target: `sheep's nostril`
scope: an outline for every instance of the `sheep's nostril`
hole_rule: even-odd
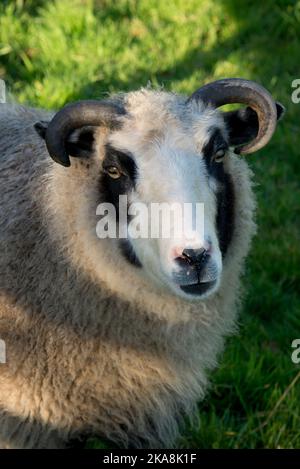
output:
[[[188,249],[188,248],[183,250],[181,256],[176,256],[175,261],[180,268],[182,269],[195,268],[198,272],[203,268],[207,261],[210,255],[208,251],[204,248],[196,249]]]
[[[183,269],[188,267],[188,266],[192,265],[192,261],[190,260],[188,256],[184,255],[182,255],[175,258],[175,261],[179,267],[183,268]]]
[[[184,257],[188,259],[189,264],[201,268],[207,259],[209,255],[208,251],[207,250],[203,248],[197,249],[188,249],[188,248],[183,250],[182,255]]]

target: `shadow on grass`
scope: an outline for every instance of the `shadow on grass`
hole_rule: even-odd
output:
[[[13,2],[15,5],[15,14],[17,15],[21,13],[19,12],[26,13],[29,15],[33,18],[34,17],[39,16],[39,11],[41,7],[45,6],[48,2],[48,0],[22,0],[18,2],[10,0],[2,0],[2,4],[1,7],[4,8],[12,4]]]

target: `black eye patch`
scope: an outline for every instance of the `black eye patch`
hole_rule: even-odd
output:
[[[101,172],[99,184],[100,196],[101,201],[112,203],[115,207],[118,215],[119,203],[119,195],[125,195],[135,188],[137,177],[137,169],[136,164],[131,154],[122,152],[107,144],[105,147],[105,156],[102,165],[104,169],[109,168],[109,166],[115,166],[121,171],[121,176],[116,179],[111,178],[105,171]]]
[[[221,130],[217,128],[213,128],[211,132],[211,135],[208,141],[204,146],[202,152],[203,150],[203,153],[204,159],[208,169],[210,169],[210,167],[214,161],[213,162],[213,157],[216,153],[218,150],[223,149],[226,151],[228,148],[228,142],[227,142],[222,134]]]
[[[116,166],[122,171],[123,175],[129,177],[133,185],[135,185],[137,177],[137,169],[136,164],[133,157],[129,152],[127,153],[122,152],[112,147],[111,145],[107,144],[105,148],[105,157],[103,163],[103,167],[106,168],[110,166]]]
[[[119,220],[119,195],[125,195],[131,191],[134,190],[138,174],[137,167],[133,157],[128,151],[128,153],[122,152],[107,144],[105,147],[105,156],[102,165],[104,169],[108,169],[111,166],[115,166],[121,171],[121,176],[116,179],[111,178],[105,171],[101,172],[99,183],[100,199],[101,202],[108,202],[114,205],[115,209],[116,209],[117,221]],[[121,239],[119,242],[120,251],[123,256],[128,262],[137,267],[141,267],[141,264],[128,239]],[[128,222],[132,218],[128,215]]]
[[[220,181],[223,179],[223,167],[222,163],[215,161],[214,156],[218,150],[223,149],[226,151],[228,148],[228,143],[222,134],[221,130],[217,128],[213,128],[211,135],[208,141],[204,146],[202,152],[203,150],[203,158],[209,175]]]
[[[214,177],[218,182],[218,190],[216,196],[217,209],[216,224],[220,248],[223,257],[224,257],[231,242],[234,230],[234,214],[235,198],[233,182],[229,174],[224,171],[224,164],[214,161],[214,156],[218,150],[223,149],[228,150],[228,143],[218,128],[214,128],[210,138],[203,149],[203,156],[209,176]]]

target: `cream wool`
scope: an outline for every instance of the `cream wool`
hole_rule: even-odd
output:
[[[96,236],[98,184],[104,145],[108,141],[145,155],[148,146],[164,136],[178,135],[178,146],[187,149],[191,144],[191,134],[199,148],[203,146],[207,135],[206,129],[217,122],[222,127],[221,112],[191,105],[191,113],[179,125],[176,115],[182,111],[182,101],[175,95],[142,90],[128,95],[127,100],[131,115],[120,130],[111,133],[106,128],[97,128],[96,157],[91,160],[72,159],[72,166],[66,169],[54,163],[49,157],[44,143],[32,127],[38,120],[49,120],[52,114],[8,104],[0,104],[0,338],[6,342],[7,364],[0,364],[0,447],[19,448],[49,448],[66,446],[68,441],[81,435],[95,434],[113,441],[122,446],[168,447],[176,441],[182,416],[194,416],[197,402],[204,396],[207,385],[207,371],[215,367],[226,336],[235,330],[243,263],[255,230],[253,215],[255,204],[251,186],[251,172],[243,159],[229,152],[223,165],[232,178],[235,194],[234,234],[224,260],[220,284],[217,291],[203,301],[188,301],[151,282],[142,270],[130,265],[112,246],[112,240],[99,240]],[[151,158],[143,163],[151,168]]]

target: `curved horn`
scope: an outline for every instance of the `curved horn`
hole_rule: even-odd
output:
[[[90,100],[85,100],[66,105],[52,119],[48,126],[45,137],[46,146],[51,157],[54,161],[61,164],[66,167],[70,166],[70,159],[65,147],[65,141],[71,131],[86,125],[96,126],[101,125],[106,125],[112,128],[117,128],[120,124],[117,117],[125,114],[125,110],[121,106],[104,101]]]
[[[193,100],[200,100],[206,104],[210,104],[216,108],[229,103],[240,103],[248,105],[257,113],[259,125],[258,133],[254,140],[238,149],[240,153],[248,154],[257,151],[268,143],[272,136],[276,128],[277,116],[276,104],[268,91],[260,85],[252,81],[238,78],[230,78],[216,81],[205,85],[192,94],[188,101]]]

